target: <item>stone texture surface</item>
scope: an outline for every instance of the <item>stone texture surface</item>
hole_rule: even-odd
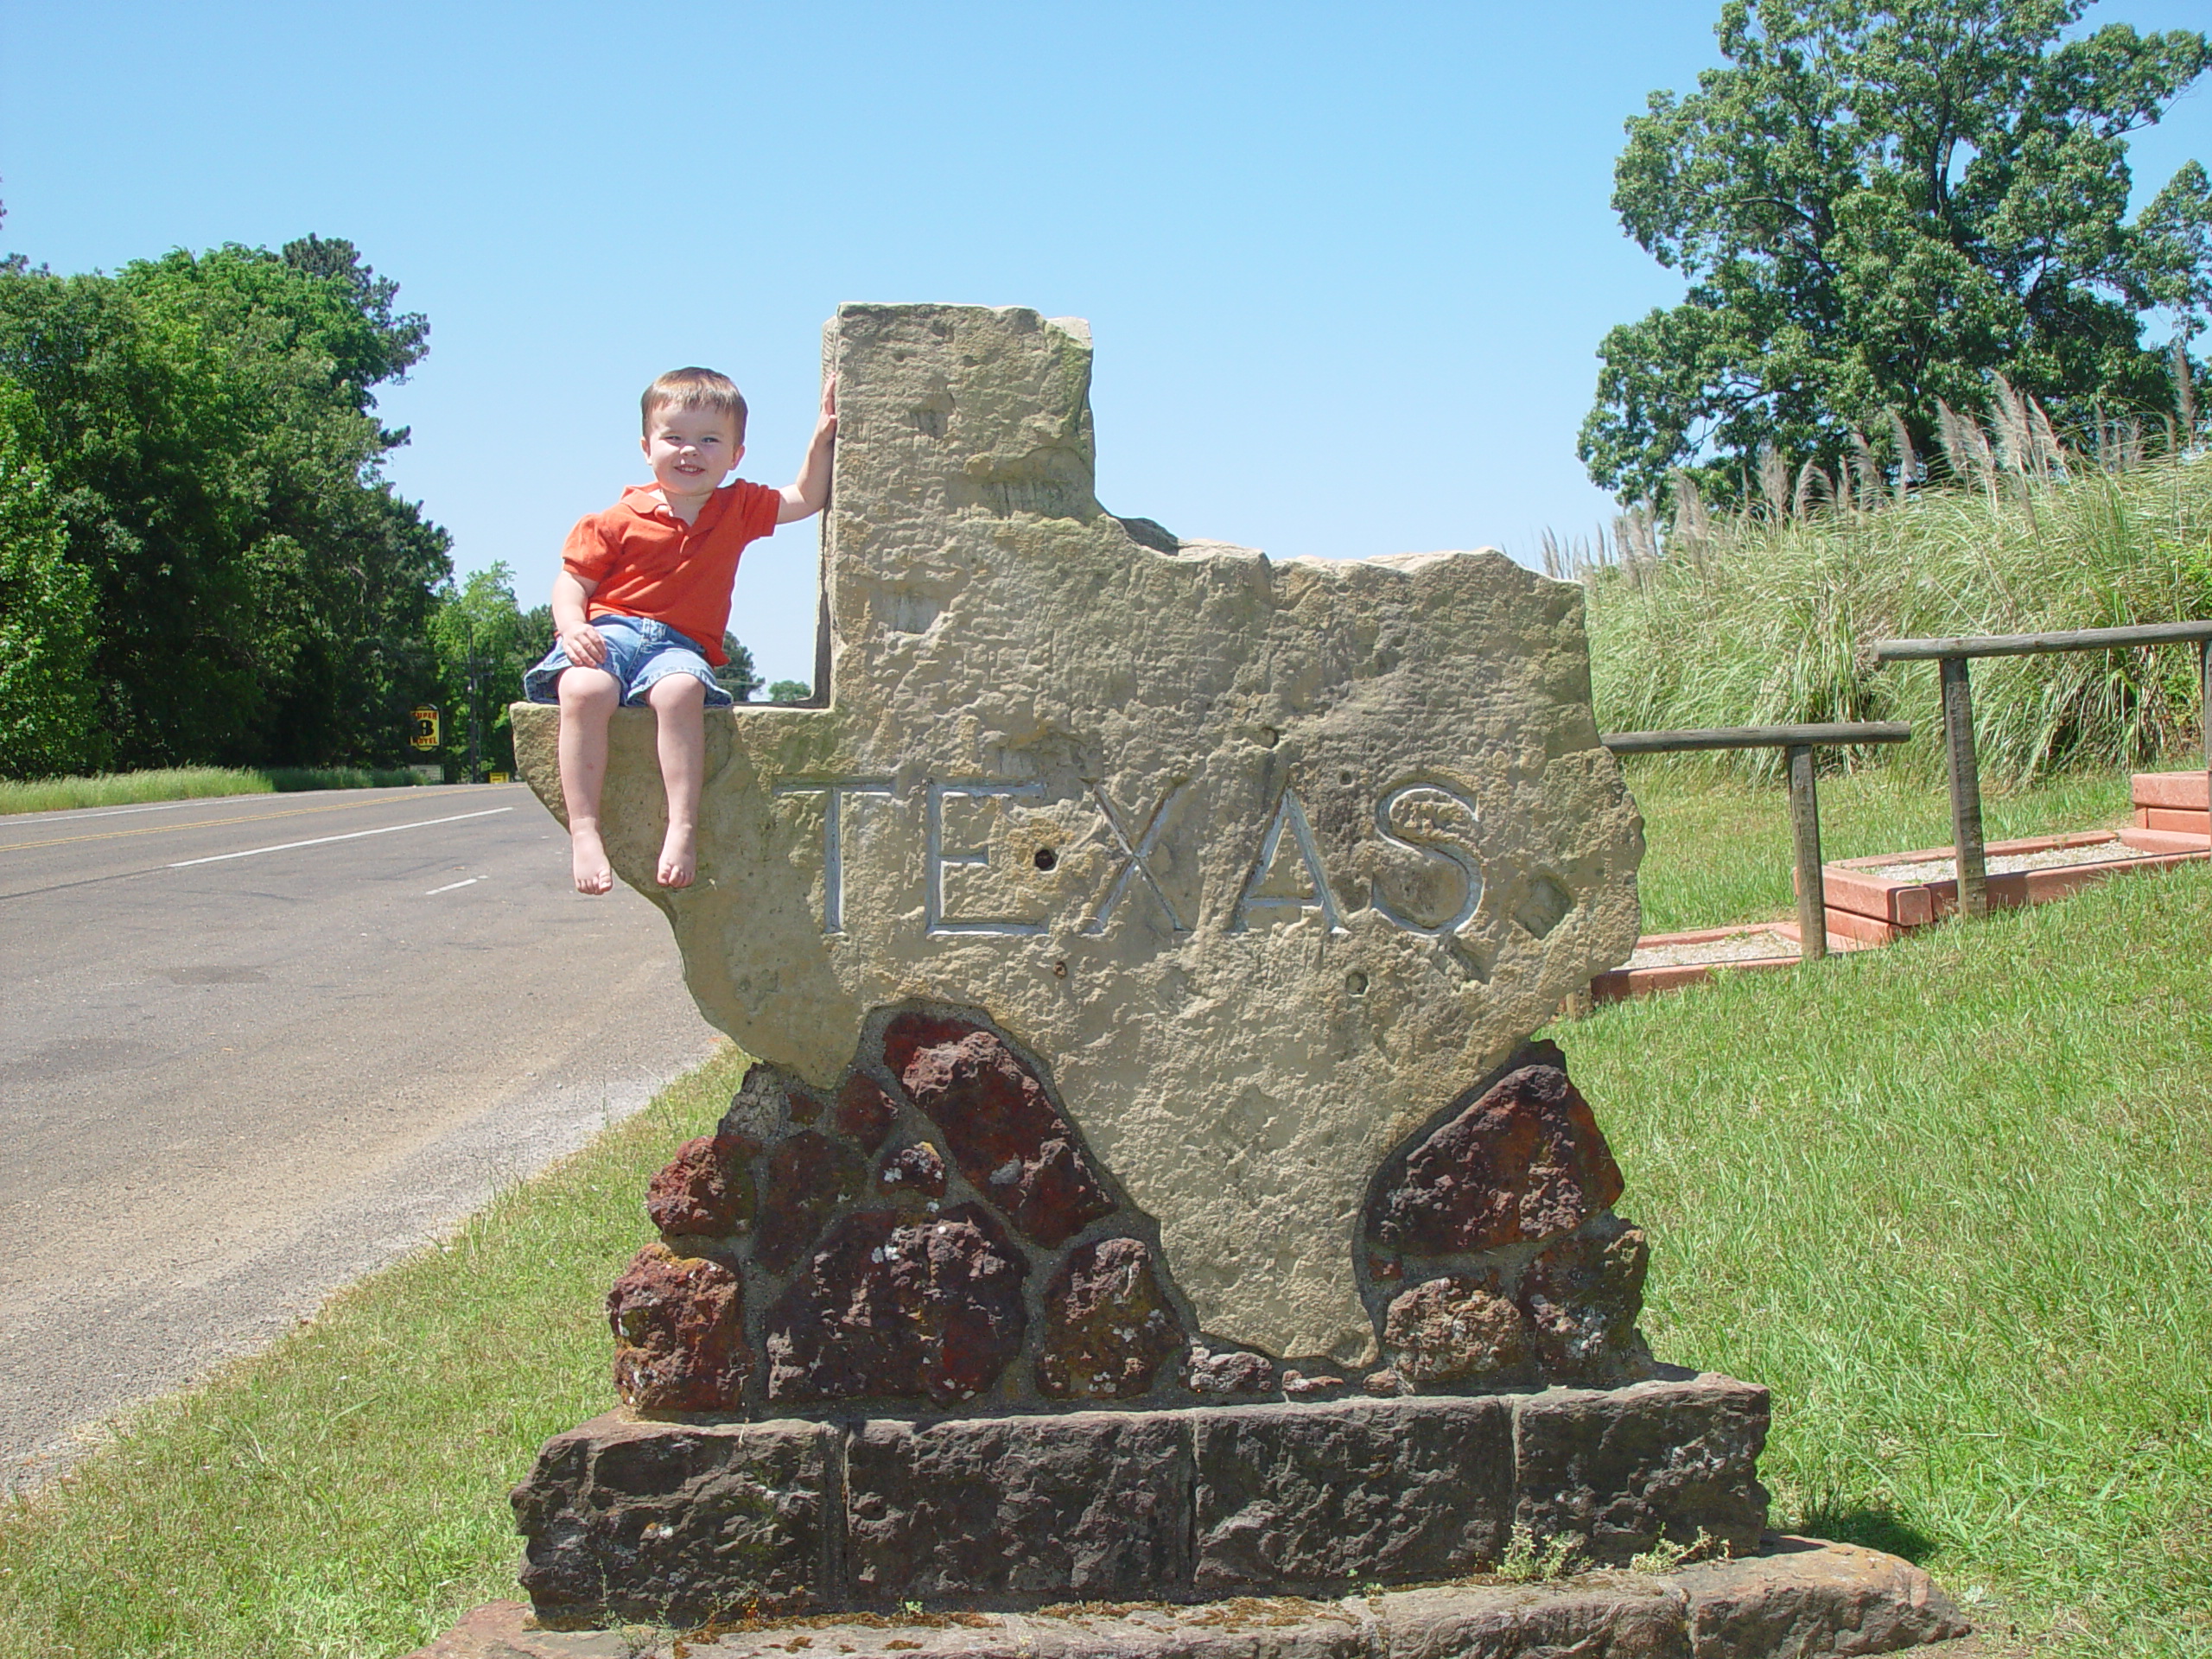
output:
[[[1770,1654],[1873,1655],[1967,1636],[1972,1628],[1956,1606],[1922,1570],[1904,1560],[1865,1548],[1784,1537],[1771,1550],[1746,1559],[1695,1565],[1676,1575],[1688,1599],[1688,1620],[1697,1659],[1760,1659]]]
[[[1609,1384],[1643,1357],[1636,1331],[1649,1264],[1649,1245],[1643,1230],[1608,1216],[1545,1249],[1530,1265],[1521,1283],[1517,1301],[1527,1319],[1539,1363],[1546,1376]]]
[[[1277,1593],[1344,1586],[1372,1579],[1399,1582],[1460,1575],[1496,1563],[1505,1546],[1514,1511],[1513,1406],[1506,1397],[1236,1407],[1191,1413],[1196,1482],[1194,1587],[1201,1594]]]
[[[1058,1600],[1143,1599],[1180,1593],[1189,1582],[1190,1427],[1185,1414],[1156,1413],[953,1421],[926,1426],[878,1421],[863,1425],[846,1444],[847,1560],[855,1600],[877,1608],[952,1599],[963,1606],[1022,1605]]]
[[[1501,1293],[1499,1274],[1493,1272],[1440,1276],[1402,1293],[1389,1304],[1383,1344],[1398,1375],[1419,1385],[1510,1376],[1520,1370],[1529,1357],[1531,1334],[1522,1310]]]
[[[1417,1589],[1382,1598],[1381,1647],[1395,1659],[1696,1659],[1684,1620],[1681,1592],[1663,1580],[1622,1575],[1611,1578],[1527,1585],[1512,1590]]]
[[[970,1204],[919,1221],[891,1211],[858,1211],[842,1220],[769,1313],[765,1336],[769,1401],[785,1405],[874,1396],[915,1396],[949,1407],[986,1393],[1020,1349],[1027,1323],[1021,1292],[1027,1266],[982,1208]]]
[[[758,1142],[741,1135],[720,1134],[684,1142],[672,1160],[650,1182],[646,1203],[648,1216],[655,1226],[666,1234],[727,1236],[751,1219],[754,1198],[747,1162],[762,1150]]]
[[[879,1190],[887,1194],[907,1193],[927,1198],[943,1198],[946,1190],[946,1173],[943,1157],[933,1146],[925,1142],[901,1148],[887,1157],[878,1169],[877,1184]]]
[[[887,1088],[866,1073],[855,1071],[842,1083],[836,1099],[835,1122],[839,1132],[857,1141],[871,1154],[880,1149],[895,1122],[897,1106]]]
[[[1908,1562],[1855,1547],[1784,1537],[1757,1556],[1652,1576],[1612,1572],[1531,1585],[1464,1584],[1320,1600],[1281,1597],[1192,1605],[1071,1608],[1046,1612],[836,1620],[775,1621],[728,1634],[563,1633],[528,1629],[519,1603],[493,1603],[475,1611],[454,1631],[411,1659],[779,1659],[800,1652],[868,1659],[1828,1659],[1917,1649],[1934,1659],[1997,1659],[1969,1635],[1945,1597]]]
[[[1214,1351],[1199,1344],[1190,1349],[1184,1369],[1184,1381],[1192,1392],[1202,1396],[1229,1396],[1271,1394],[1277,1387],[1278,1369],[1273,1361],[1262,1354],[1234,1350]]]
[[[1487,551],[1289,562],[1220,543],[1186,543],[1104,512],[1094,498],[1087,330],[1017,308],[845,306],[828,332],[842,414],[832,508],[823,526],[826,708],[747,706],[709,715],[699,881],[671,894],[652,880],[664,813],[649,711],[617,712],[604,800],[615,868],[670,916],[701,1009],[747,1049],[830,1090],[869,1013],[912,1001],[981,1007],[1048,1067],[1086,1152],[1159,1230],[1166,1266],[1205,1331],[1280,1357],[1365,1363],[1376,1338],[1352,1271],[1359,1205],[1381,1160],[1635,942],[1640,826],[1592,715],[1580,594]],[[522,775],[557,814],[556,710],[518,706],[514,724]]]
[[[1071,1252],[1044,1294],[1045,1327],[1035,1370],[1039,1393],[1057,1400],[1137,1398],[1149,1391],[1162,1365],[1185,1348],[1185,1332],[1153,1268],[1151,1251],[1140,1239],[1120,1237],[1094,1241]]]
[[[614,1413],[548,1440],[531,1475],[511,1495],[519,1529],[528,1541],[521,1579],[539,1620],[550,1624],[602,1624],[625,1620],[684,1624],[760,1608],[810,1608],[834,1602],[835,1515],[828,1507],[838,1432],[828,1425],[793,1422],[701,1426],[637,1422]]]
[[[922,1046],[912,1041],[916,1026],[942,1027],[949,1022],[907,1014],[893,1020],[886,1034],[886,1052],[908,1096],[942,1130],[957,1166],[972,1185],[988,1195],[1022,1236],[1047,1250],[1058,1248],[1086,1224],[1113,1211],[1114,1202],[1077,1146],[1073,1129],[1048,1098],[1041,1080],[992,1033],[969,1027]]]
[[[1452,1579],[1496,1563],[1516,1519],[1543,1536],[1571,1532],[1602,1562],[1649,1546],[1663,1530],[1688,1541],[1701,1529],[1745,1548],[1757,1545],[1766,1502],[1751,1460],[1764,1424],[1764,1393],[1720,1376],[1691,1376],[1615,1390],[1378,1399],[939,1420],[708,1425],[606,1416],[550,1442],[514,1500],[531,1562],[524,1578],[542,1612],[582,1623],[594,1605],[607,1618],[658,1600],[727,1606],[806,1596],[810,1605],[1031,1606],[1065,1600],[1273,1594]]]
[[[1568,1234],[1611,1205],[1623,1192],[1623,1179],[1590,1108],[1560,1066],[1535,1065],[1513,1071],[1429,1138],[1408,1158],[1402,1179],[1384,1202],[1376,1234],[1386,1245],[1432,1255],[1478,1251]]]
[[[1516,1520],[1542,1537],[1567,1533],[1585,1540],[1587,1558],[1600,1563],[1622,1563],[1663,1538],[1688,1544],[1701,1529],[1739,1553],[1755,1549],[1765,1527],[1768,1495],[1755,1474],[1770,1420],[1766,1389],[1714,1375],[1662,1379],[1608,1390],[1554,1389],[1522,1399],[1515,1408]]]
[[[861,1194],[868,1181],[867,1166],[855,1150],[811,1128],[801,1129],[773,1148],[766,1161],[757,1236],[753,1248],[755,1259],[772,1273],[787,1272],[807,1251],[837,1205]]]
[[[642,1249],[608,1294],[606,1311],[617,1343],[613,1370],[616,1393],[625,1404],[639,1409],[700,1412],[737,1409],[754,1361],[743,1329],[743,1283],[731,1267],[709,1259],[679,1255],[658,1243]]]

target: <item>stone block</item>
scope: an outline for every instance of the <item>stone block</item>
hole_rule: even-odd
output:
[[[1498,1274],[1491,1272],[1446,1275],[1425,1281],[1394,1297],[1386,1312],[1383,1345],[1398,1375],[1414,1384],[1433,1384],[1512,1376],[1528,1357],[1531,1333],[1522,1310],[1501,1294]]]
[[[909,1600],[982,1607],[1033,1605],[1052,1601],[1171,1599],[1184,1593],[1191,1580],[1188,1524],[1192,1499],[1190,1417],[1185,1413],[1100,1414],[959,1420],[922,1425],[879,1420],[858,1426],[846,1444],[847,1557],[853,1595],[859,1605],[892,1608]]]
[[[649,1184],[646,1205],[649,1218],[664,1234],[721,1236],[730,1235],[752,1217],[754,1197],[747,1164],[762,1149],[757,1141],[741,1135],[721,1134],[685,1141],[671,1161]]]
[[[1045,1320],[1035,1376],[1039,1393],[1052,1399],[1131,1399],[1148,1393],[1162,1364],[1185,1347],[1185,1332],[1154,1270],[1150,1250],[1140,1239],[1116,1237],[1091,1242],[1070,1252],[1044,1293]]]
[[[1688,1597],[1688,1619],[1696,1659],[1767,1659],[1767,1656],[1850,1656],[1883,1654],[1968,1635],[1972,1628],[1954,1603],[1918,1567],[1895,1556],[1855,1546],[1785,1536],[1772,1550],[1745,1559],[1715,1561],[1678,1569],[1675,1578]]]
[[[981,1206],[968,1204],[933,1218],[914,1218],[893,1211],[856,1211],[837,1224],[802,1274],[769,1311],[764,1332],[769,1402],[783,1405],[872,1397],[913,1399],[945,1406],[972,1401],[989,1390],[1020,1349],[1027,1325],[1021,1290],[1028,1266]]]
[[[1461,1575],[1494,1563],[1503,1553],[1513,1515],[1512,1402],[1500,1395],[1228,1407],[1192,1413],[1196,1486],[1194,1587],[1208,1596],[1284,1593],[1345,1587],[1370,1580],[1405,1582]]]
[[[1050,1100],[1040,1078],[994,1033],[929,1015],[905,1014],[893,1020],[886,1034],[887,1059],[895,1058],[900,1082],[915,1104],[939,1127],[961,1173],[1004,1213],[1021,1236],[1046,1249],[1057,1249],[1090,1222],[1110,1213],[1116,1206],[1077,1146],[1073,1129]]]
[[[1399,1592],[1379,1598],[1381,1626],[1375,1659],[1694,1659],[1679,1590],[1663,1580],[1623,1577],[1607,1583],[1548,1582],[1515,1586],[1452,1587]]]
[[[1524,1274],[1518,1294],[1519,1306],[1527,1317],[1540,1365],[1548,1378],[1601,1385],[1620,1382],[1635,1368],[1649,1361],[1636,1332],[1649,1265],[1649,1244],[1643,1230],[1607,1214],[1541,1250]]]
[[[837,1431],[830,1426],[802,1422],[696,1425],[639,1421],[611,1413],[547,1441],[531,1475],[511,1495],[518,1522],[528,1542],[520,1580],[541,1622],[556,1628],[638,1621],[683,1625],[753,1609],[808,1609],[836,1602],[832,1577],[836,1516],[830,1509]]]
[[[1375,1236],[1395,1249],[1433,1255],[1484,1251],[1526,1241],[1544,1241],[1571,1232],[1615,1202],[1624,1189],[1623,1177],[1587,1103],[1557,1065],[1529,1065],[1510,1073],[1426,1141],[1408,1160],[1402,1178],[1383,1204]]]
[[[680,1255],[657,1243],[643,1249],[609,1291],[606,1306],[616,1346],[613,1373],[616,1391],[625,1404],[639,1409],[704,1412],[736,1409],[754,1363],[744,1332],[742,1281],[733,1268],[718,1260]]]
[[[1713,1374],[1662,1378],[1608,1390],[1557,1389],[1519,1398],[1514,1406],[1515,1522],[1544,1538],[1565,1533],[1585,1539],[1588,1559],[1599,1564],[1623,1562],[1664,1538],[1688,1543],[1702,1529],[1741,1554],[1755,1550],[1765,1527],[1769,1494],[1757,1478],[1756,1465],[1769,1428],[1768,1389]]]
[[[809,1128],[791,1135],[775,1147],[767,1159],[753,1257],[772,1273],[783,1274],[802,1259],[837,1205],[859,1195],[868,1182],[867,1165],[856,1151]]]

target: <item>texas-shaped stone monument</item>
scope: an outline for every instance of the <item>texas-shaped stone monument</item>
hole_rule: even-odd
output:
[[[1649,1254],[1643,1232],[1612,1212],[1624,1178],[1558,1047],[1528,1037],[1635,943],[1640,823],[1593,721],[1580,593],[1484,551],[1287,563],[1108,514],[1095,499],[1086,330],[1020,308],[845,306],[827,334],[842,421],[823,548],[817,704],[711,714],[697,882],[673,893],[653,884],[664,817],[649,712],[616,714],[602,823],[617,872],[669,914],[699,1007],[758,1060],[714,1134],[685,1142],[645,1195],[655,1230],[607,1297],[621,1406],[548,1441],[514,1496],[536,1618],[551,1626],[958,1609],[946,1653],[1260,1652],[1728,1652],[1878,1651],[1965,1629],[1916,1568],[1784,1555],[1753,1567],[1586,1599],[1571,1617],[1514,1590],[1424,1615],[1459,1634],[1406,1636],[1376,1586],[1465,1580],[1535,1541],[1618,1566],[1660,1543],[1743,1553],[1762,1545],[1766,1390],[1655,1363],[1636,1329]],[[1207,1637],[999,1624],[978,1610],[1211,1599]],[[1239,1596],[1338,1596],[1367,1592],[1353,1621],[1322,1605],[1313,1633],[1237,1635]],[[540,798],[559,813],[555,710],[516,708],[518,760]],[[855,1624],[819,1633],[845,1648],[880,1639]]]
[[[1580,588],[1539,577],[1493,550],[1286,562],[1109,514],[1095,499],[1088,328],[1016,308],[846,305],[826,332],[842,420],[823,541],[823,629],[814,706],[753,705],[710,716],[697,883],[671,893],[652,879],[664,817],[648,713],[617,716],[603,817],[615,870],[669,914],[699,1007],[748,1052],[834,1091],[873,1014],[912,1004],[979,1009],[1042,1065],[1088,1152],[1145,1217],[1204,1336],[1280,1357],[1363,1364],[1376,1353],[1377,1315],[1358,1234],[1363,1203],[1383,1160],[1634,945],[1641,823],[1594,724]],[[522,772],[558,814],[554,710],[516,709]]]

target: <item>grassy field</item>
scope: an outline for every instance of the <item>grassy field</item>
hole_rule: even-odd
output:
[[[1783,974],[1739,976],[1681,995],[1612,1007],[1557,1032],[1629,1177],[1622,1209],[1652,1229],[1655,1262],[1647,1329],[1660,1356],[1761,1380],[1775,1389],[1777,1426],[1764,1472],[1792,1524],[1910,1554],[1969,1600],[1993,1594],[2029,1630],[2050,1630],[2081,1655],[2212,1655],[2212,871],[2200,866],[2164,876],[2113,880],[2069,900]]]
[[[1795,917],[1787,790],[1780,783],[1731,776],[1726,767],[1699,759],[1630,759],[1624,770],[1646,823],[1647,857],[1638,880],[1646,933]],[[1948,845],[1950,840],[1948,796],[1942,779],[1910,764],[1822,778],[1817,783],[1824,860],[1834,860]],[[1984,790],[1984,831],[1988,841],[2053,832],[2115,828],[2133,822],[2129,783],[2126,774],[2077,772]]]
[[[0,779],[0,815],[119,805],[245,794],[409,785],[420,781],[410,771],[344,768],[287,768],[251,769],[193,767],[30,781]]]
[[[1652,1230],[1655,1263],[1647,1328],[1661,1357],[1732,1371],[1774,1387],[1777,1424],[1764,1469],[1782,1523],[1910,1554],[1970,1602],[2079,1655],[2212,1656],[2212,869],[2107,883],[2070,900],[1821,964],[1611,1008],[1556,1029],[1629,1176],[1622,1210]],[[268,1353],[148,1414],[69,1478],[0,1515],[0,1654],[92,1659],[393,1655],[426,1639],[475,1602],[512,1593],[518,1550],[504,1495],[544,1437],[610,1405],[603,1289],[648,1234],[641,1189],[680,1140],[712,1124],[742,1064],[733,1050],[558,1169],[499,1198],[455,1237],[348,1291]],[[1789,905],[1782,795],[1656,770],[1637,784],[1650,826],[1649,889],[1688,920],[1715,920],[1714,906],[1769,914]],[[1836,838],[1861,834],[1878,850],[1942,840],[1941,804],[1888,783],[1831,789]],[[2124,786],[2107,779],[2024,792],[1992,829],[2075,823],[2089,807],[2124,808]],[[1733,886],[1714,874],[1746,847],[1773,863],[1768,876]]]
[[[1929,730],[1910,754],[1868,757],[1933,776],[1936,664],[1878,664],[1871,648],[1878,639],[2024,633],[2212,618],[2212,455],[2198,454],[2113,474],[2086,465],[2068,479],[1993,478],[1990,488],[1924,488],[1894,504],[1676,528],[1662,556],[1638,556],[1595,568],[1567,561],[1585,580],[1597,708],[1603,729],[1621,732],[1824,721],[1907,719]],[[1980,660],[1971,671],[1984,782],[2018,780],[2081,766],[2116,772],[2180,748],[2201,729],[2195,652],[2185,646],[2152,651],[2036,655]],[[1779,752],[1748,752],[1730,764],[1738,774],[1773,775]]]

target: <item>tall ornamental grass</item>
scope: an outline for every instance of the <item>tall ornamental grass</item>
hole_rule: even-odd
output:
[[[1623,556],[1576,567],[1586,588],[1596,704],[1605,730],[1644,730],[1838,721],[1911,720],[1919,730],[1900,762],[1925,767],[1933,760],[1937,700],[1935,664],[1878,664],[1872,647],[1880,639],[2025,633],[2212,619],[2212,456],[2201,453],[2113,473],[2083,463],[2064,475],[1991,474],[1962,488],[1918,489],[1899,502],[1874,493],[1821,510],[1785,511],[1676,528],[1660,553],[1649,537],[1624,538]],[[2125,769],[2179,755],[2196,741],[2201,717],[2193,648],[2156,649],[1977,659],[1972,669],[1980,765],[1985,779],[2007,785],[2075,766]],[[1777,765],[1776,752],[1747,752],[1722,763],[1763,773]],[[1872,749],[1851,756],[1853,765],[1889,760]]]

